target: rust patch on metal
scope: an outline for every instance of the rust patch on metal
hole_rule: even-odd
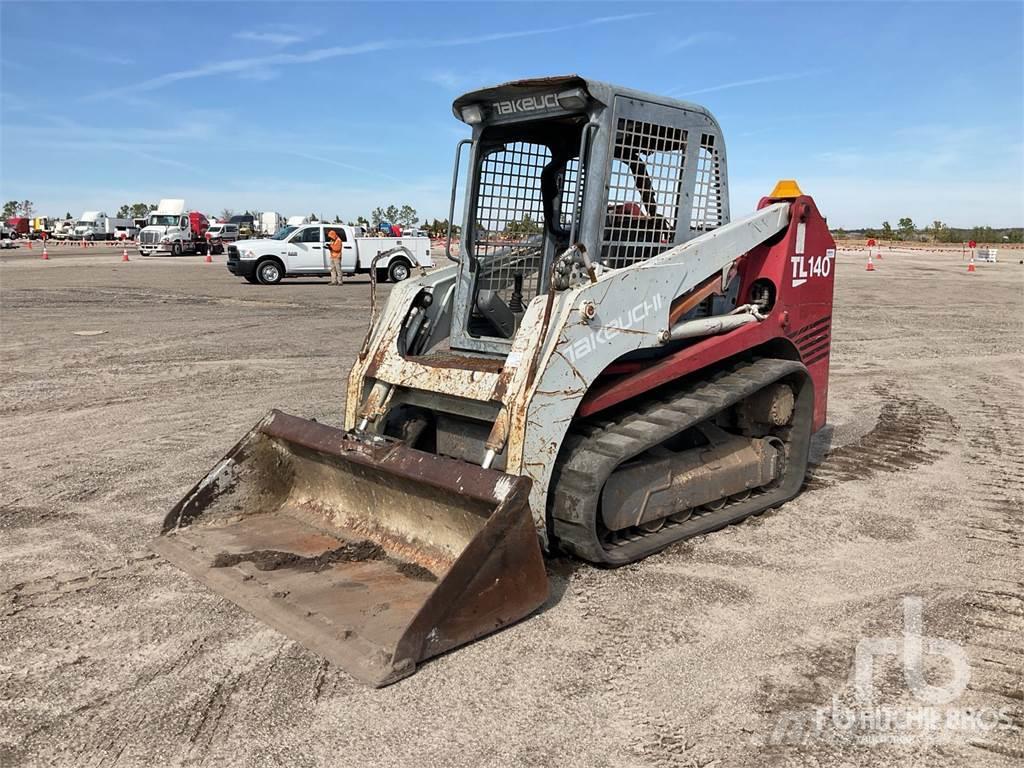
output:
[[[458,355],[450,352],[439,352],[426,355],[409,358],[427,367],[450,369],[479,371],[491,373],[497,373],[501,372],[505,364],[503,359]]]

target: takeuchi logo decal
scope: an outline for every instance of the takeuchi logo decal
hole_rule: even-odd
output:
[[[528,112],[532,112],[559,107],[556,94],[540,94],[520,98],[495,102],[494,107],[498,115],[505,115]]]
[[[657,292],[649,300],[645,300],[631,308],[604,326],[574,341],[566,350],[566,355],[571,361],[575,362],[588,355],[602,345],[609,342],[621,333],[640,328],[647,318],[661,310],[664,304],[664,300],[661,294]]]

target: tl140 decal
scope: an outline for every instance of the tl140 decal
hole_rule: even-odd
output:
[[[792,286],[796,287],[806,283],[808,279],[819,277],[830,277],[835,254],[835,249],[828,249],[823,256],[795,255],[791,257],[792,271]]]

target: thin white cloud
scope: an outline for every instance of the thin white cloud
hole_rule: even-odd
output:
[[[677,39],[672,39],[661,43],[658,47],[661,52],[666,54],[676,52],[703,43],[718,40],[723,41],[730,38],[723,37],[719,35],[705,32],[691,34]]]
[[[271,69],[275,67],[313,63],[330,59],[398,49],[434,49],[467,46],[578,30],[583,28],[647,17],[652,13],[634,13],[612,16],[605,16],[559,26],[435,40],[420,40],[390,39],[372,40],[354,45],[325,47],[301,53],[278,53],[265,56],[231,59],[164,74],[137,83],[100,91],[84,97],[81,101],[92,101],[162,88],[178,82],[228,74],[237,74]]]
[[[435,72],[428,74],[424,77],[426,81],[450,90],[458,90],[462,88],[467,79],[467,75],[458,74],[449,70]]]
[[[236,32],[233,37],[240,40],[281,46],[285,46],[301,42],[304,38],[297,34],[293,34],[278,32],[263,32],[252,30],[246,30],[244,31]]]
[[[405,180],[377,171],[356,166],[340,161],[306,153],[289,150],[282,150],[280,153],[316,162],[332,165],[366,175],[373,176],[401,184],[406,184]]]
[[[467,72],[457,72],[450,69],[431,71],[422,78],[428,82],[450,91],[464,91],[487,84],[487,85],[512,79],[509,75],[491,70],[473,69]]]
[[[692,96],[736,88],[801,79],[819,73],[824,70],[817,70],[789,73],[783,73],[736,81],[690,90],[678,88],[668,91],[670,95]]]

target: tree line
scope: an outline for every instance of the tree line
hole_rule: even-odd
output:
[[[995,228],[987,226],[979,226],[963,228],[952,227],[939,220],[934,220],[930,226],[918,227],[909,216],[897,220],[897,225],[894,229],[889,221],[883,221],[880,228],[868,228],[852,230],[840,228],[833,230],[834,237],[841,239],[859,236],[894,241],[908,241],[950,243],[959,243],[973,240],[980,243],[999,243],[1003,242],[1018,243],[1024,242],[1024,228],[1019,227],[1003,228]]]

